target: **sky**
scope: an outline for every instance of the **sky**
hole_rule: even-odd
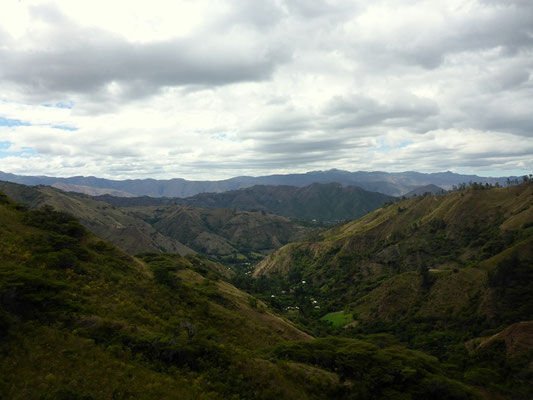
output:
[[[241,175],[265,175],[327,169],[436,172],[447,170],[493,176],[520,175],[533,172],[533,1],[529,0],[363,0],[211,0],[207,1],[69,0],[60,1],[0,0],[0,170],[17,174],[62,176],[87,175],[109,178],[152,178],[221,179]]]

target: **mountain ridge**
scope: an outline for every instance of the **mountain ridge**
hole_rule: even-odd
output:
[[[400,196],[420,186],[431,184],[441,186],[445,189],[451,189],[453,185],[458,185],[462,183],[474,182],[505,185],[508,178],[513,180],[517,177],[481,177],[474,175],[463,175],[450,172],[424,173],[411,171],[396,173],[392,173],[377,171],[358,171],[354,172],[332,169],[325,171],[312,171],[305,173],[251,177],[253,176],[242,176],[216,181],[191,181],[180,178],[162,180],[150,179],[140,179],[112,180],[90,176],[86,177],[80,176],[65,178],[61,178],[42,176],[20,176],[0,171],[0,180],[29,185],[51,185],[55,183],[73,184],[98,188],[119,190],[138,196],[148,195],[154,197],[186,197],[205,192],[220,192],[248,187],[256,185],[277,185],[306,186],[313,183],[331,183],[336,182],[345,186],[349,185],[394,196]]]
[[[394,197],[375,192],[370,192],[354,186],[343,186],[337,183],[321,184],[315,183],[304,187],[280,185],[276,186],[268,185],[260,185],[219,193],[201,193],[191,197],[183,198],[154,198],[150,197],[126,198],[109,195],[97,196],[93,198],[109,203],[115,206],[161,206],[175,204],[210,209],[226,208],[247,211],[261,211],[272,214],[310,221],[334,222],[357,218],[371,211],[387,202],[396,201]]]

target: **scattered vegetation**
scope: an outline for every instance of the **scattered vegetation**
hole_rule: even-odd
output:
[[[417,196],[384,207],[356,221],[310,236],[308,241],[290,244],[263,260],[252,277],[252,262],[262,257],[254,248],[220,257],[225,265],[199,254],[177,255],[150,249],[132,256],[88,232],[77,218],[49,207],[32,210],[0,195],[0,399],[130,399],[134,398],[233,399],[486,399],[491,398],[528,399],[533,396],[531,363],[533,330],[527,320],[532,320],[533,187],[529,181],[504,188],[472,185],[446,195]],[[26,199],[40,200],[31,192],[24,191]]]

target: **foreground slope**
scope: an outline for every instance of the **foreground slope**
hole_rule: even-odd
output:
[[[70,215],[50,209],[29,211],[0,194],[0,385],[0,397],[12,399],[241,399],[367,399],[398,398],[470,399],[481,398],[482,393],[453,380],[435,358],[407,349],[391,341],[370,337],[366,340],[340,339],[314,339],[267,309],[263,303],[224,281],[224,268],[192,254],[186,257],[148,253],[134,258],[89,233]]]

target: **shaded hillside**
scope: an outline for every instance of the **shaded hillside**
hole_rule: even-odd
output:
[[[97,201],[87,196],[64,192],[50,187],[32,187],[4,182],[0,182],[0,189],[12,198],[29,206],[34,209],[46,206],[51,206],[57,210],[65,211],[77,217],[84,226],[92,232],[100,237],[110,241],[129,253],[133,254],[144,251],[162,251],[179,253],[184,255],[193,252],[192,250],[177,240],[166,236],[156,231],[151,225],[140,219],[132,217],[120,210],[105,203]]]
[[[470,399],[481,398],[480,392],[452,379],[437,359],[382,340],[325,339],[315,340],[272,312],[261,302],[224,281],[220,266],[194,255],[186,256],[146,253],[134,259],[112,245],[88,233],[79,222],[67,214],[50,210],[27,210],[0,193],[0,372],[0,398],[13,399],[221,399],[371,399],[394,398]]]
[[[411,171],[396,173],[391,173],[376,171],[370,172],[362,171],[352,172],[333,169],[326,171],[315,171],[299,174],[274,175],[258,177],[243,176],[217,181],[190,181],[179,178],[166,180],[144,179],[139,179],[118,181],[93,177],[75,177],[63,178],[40,176],[21,176],[0,172],[0,180],[29,185],[51,185],[57,183],[71,184],[124,191],[138,196],[165,197],[187,197],[206,192],[221,192],[259,185],[285,185],[302,187],[315,183],[339,183],[345,186],[357,186],[367,190],[394,196],[400,196],[420,186],[432,184],[448,189],[455,185],[472,182],[506,185],[507,177],[495,178],[480,177],[473,175],[463,175],[449,172],[425,174]],[[510,177],[512,181],[517,177]]]
[[[304,220],[337,221],[358,218],[379,207],[385,203],[397,199],[393,197],[374,192],[369,192],[357,187],[350,186],[344,187],[336,183],[329,184],[313,184],[305,187],[283,186],[259,186],[221,193],[205,193],[181,200],[180,203],[203,208],[232,208],[240,210],[260,210],[270,213]]]
[[[369,192],[357,187],[351,186],[344,187],[336,182],[328,184],[313,184],[305,187],[285,186],[255,186],[248,188],[220,193],[204,193],[186,198],[153,198],[149,197],[127,198],[105,195],[96,197],[97,200],[104,201],[115,206],[138,206],[178,204],[210,209],[227,208],[248,211],[260,211],[309,221],[313,220],[330,222],[358,218],[377,208],[387,202],[395,201],[396,198],[375,192]]]
[[[440,196],[415,197],[377,210],[362,218],[337,228],[323,232],[317,241],[288,244],[265,259],[255,270],[257,280],[253,286],[257,292],[277,296],[272,304],[281,309],[298,306],[300,311],[293,318],[312,325],[323,314],[340,310],[351,322],[352,334],[367,332],[390,332],[414,346],[461,366],[483,363],[463,358],[465,341],[493,334],[511,324],[533,319],[533,184],[525,183],[514,187],[488,189],[478,184],[469,189]],[[528,398],[533,390],[526,382],[533,376],[526,366],[533,361],[533,349],[529,349],[516,364],[494,361],[504,353],[494,354],[495,360],[485,363],[494,375],[493,381],[500,391],[514,398]],[[510,369],[516,373],[517,382],[509,374]]]
[[[213,210],[173,205],[175,206],[141,207],[124,207],[123,210],[133,217],[142,219],[151,224],[158,232],[182,242],[196,250],[210,255],[229,256],[233,254],[266,251],[274,250],[291,241],[302,240],[317,229],[303,226],[288,218],[259,212],[238,211],[227,209],[213,209]]]

